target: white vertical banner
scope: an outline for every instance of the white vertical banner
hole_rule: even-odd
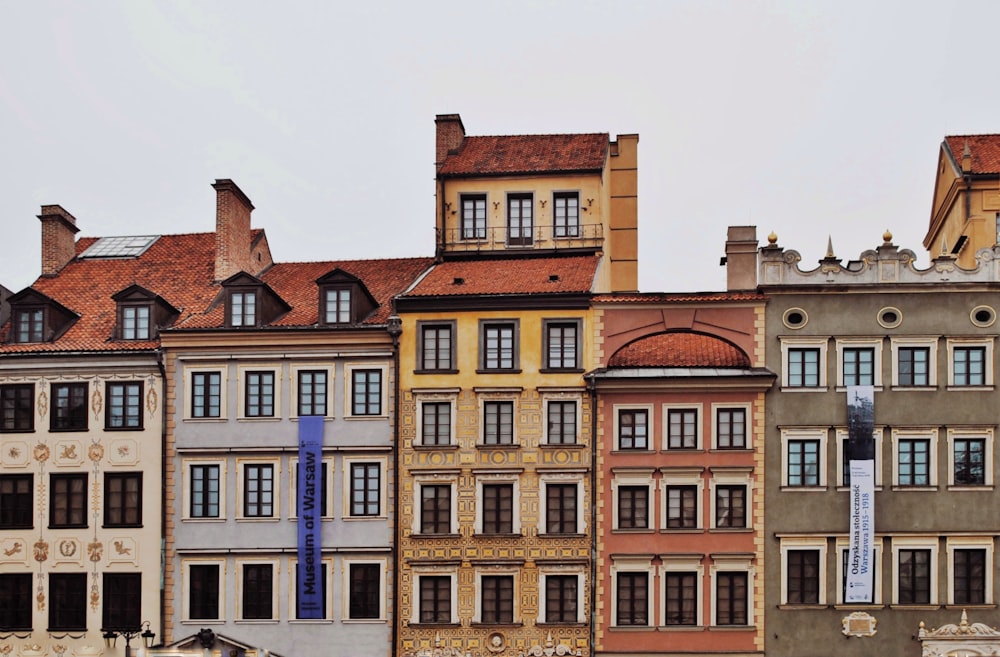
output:
[[[848,408],[848,463],[850,479],[850,533],[844,599],[844,603],[874,603],[874,534],[875,445],[874,436],[874,390],[872,386],[851,386],[847,388]]]

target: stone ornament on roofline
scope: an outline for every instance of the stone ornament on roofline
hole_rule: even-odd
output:
[[[959,624],[949,624],[927,631],[924,621],[920,621],[917,638],[922,644],[922,657],[943,657],[954,654],[979,655],[1000,655],[1000,631],[983,623],[968,623],[967,611],[963,609]]]

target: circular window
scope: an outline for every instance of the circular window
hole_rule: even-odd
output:
[[[975,326],[985,328],[993,325],[996,320],[996,313],[993,308],[986,306],[978,306],[973,308],[970,315],[972,322]]]
[[[785,326],[792,329],[799,329],[806,325],[808,320],[808,316],[804,310],[800,308],[791,308],[786,310],[782,319]]]
[[[902,318],[901,312],[897,308],[887,307],[879,311],[878,318],[878,323],[885,328],[894,328],[900,325]]]

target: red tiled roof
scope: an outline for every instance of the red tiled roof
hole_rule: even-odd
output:
[[[531,173],[598,171],[604,168],[609,144],[609,134],[595,134],[518,135],[514,136],[466,136],[457,153],[451,154],[444,160],[439,173],[445,176],[518,174]]]
[[[961,169],[964,150],[967,143],[970,150],[972,173],[978,174],[993,173],[1000,173],[1000,135],[994,134],[987,134],[983,135],[971,135],[949,136],[945,137],[945,144],[959,169]]]
[[[464,295],[529,295],[586,293],[591,290],[599,259],[596,255],[583,256],[498,259],[494,260],[450,261],[436,265],[405,297],[453,296]]]
[[[721,367],[744,368],[750,366],[750,360],[744,352],[730,343],[716,337],[702,334],[682,332],[667,332],[641,338],[623,346],[609,359],[608,367]]]
[[[761,301],[766,299],[765,295],[752,292],[703,292],[699,293],[621,293],[603,294],[594,296],[593,303],[654,304],[678,304],[700,302],[728,302]]]

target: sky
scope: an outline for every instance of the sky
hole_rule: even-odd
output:
[[[923,246],[940,143],[945,135],[1000,132],[1000,54],[995,39],[1000,3],[974,1],[627,1],[383,2],[216,0],[211,2],[0,0],[0,283],[16,292],[30,285],[40,272],[40,205],[60,204],[76,217],[81,237],[213,231],[216,178],[232,178],[254,202],[253,225],[266,230],[274,259],[283,262],[432,255],[434,243],[434,116],[458,112],[469,135],[599,132],[639,135],[639,285],[644,292],[724,290],[723,256],[727,225],[755,225],[762,245],[773,230],[783,247],[799,251],[807,270],[825,255],[828,238],[845,262],[880,244],[886,228],[926,266]]]

